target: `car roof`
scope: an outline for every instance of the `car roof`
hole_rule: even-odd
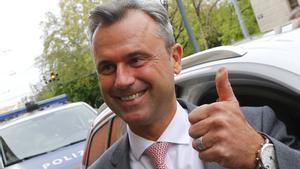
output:
[[[248,42],[249,43],[240,44],[236,46],[247,51],[247,55],[239,60],[246,60],[249,62],[254,62],[271,65],[285,69],[295,73],[300,74],[300,67],[298,66],[300,57],[299,53],[300,37],[300,28],[287,32],[282,33],[268,36]]]
[[[300,35],[300,28],[280,34],[269,35],[253,40],[241,43],[234,46],[223,46],[209,49],[205,51],[197,53],[183,59],[182,61],[183,69],[180,74],[175,77],[176,83],[179,84],[187,79],[191,79],[200,74],[214,74],[217,69],[221,66],[226,66],[230,73],[239,74],[240,73],[258,77],[272,81],[300,93],[299,83],[300,85],[300,65],[299,67],[300,59],[299,53]],[[207,61],[206,57],[209,57],[209,61]]]
[[[290,71],[299,74],[300,72],[300,67],[298,65],[300,58],[299,52],[300,36],[300,28],[279,34],[270,35],[231,46],[223,46],[209,49],[192,55],[188,57],[183,58],[182,62],[184,69],[197,65],[202,65],[206,66],[219,64],[231,62],[238,62],[253,63],[269,65]]]
[[[9,121],[5,123],[0,126],[0,130],[4,128],[6,128],[25,121],[49,114],[54,112],[70,108],[77,106],[82,105],[88,108],[96,114],[94,115],[97,115],[97,111],[93,109],[88,105],[84,102],[77,102],[73,103],[70,103],[57,106],[47,108],[43,110],[38,110],[31,112],[26,113],[26,115],[24,115],[20,118],[9,120]]]

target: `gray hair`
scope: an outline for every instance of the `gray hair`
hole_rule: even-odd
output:
[[[103,5],[98,6],[90,12],[89,21],[88,33],[90,44],[92,44],[94,34],[97,28],[103,25],[109,26],[118,21],[122,19],[128,10],[133,9],[140,10],[151,17],[155,21],[159,27],[159,29],[157,33],[159,37],[161,37],[165,40],[167,49],[169,52],[169,48],[175,44],[175,40],[173,36],[173,32],[172,27],[166,9],[156,0],[112,0],[111,2]]]

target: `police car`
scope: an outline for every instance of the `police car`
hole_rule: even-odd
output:
[[[0,169],[80,169],[80,168],[86,137],[92,122],[97,115],[97,112],[87,104],[83,102],[79,102],[66,104],[62,104],[45,108],[46,105],[52,104],[55,102],[61,102],[62,98],[56,98],[38,103],[35,107],[44,107],[43,110],[34,111],[30,113],[20,113],[20,110],[0,115],[1,120],[19,113],[19,117],[2,122],[0,129]]]
[[[300,130],[299,126],[300,114],[300,51],[300,28],[294,30],[284,31],[280,34],[276,34],[275,32],[271,32],[257,39],[251,40],[230,46],[223,46],[214,48],[194,54],[183,59],[182,64],[183,69],[181,73],[175,76],[176,86],[176,95],[196,105],[208,104],[217,101],[217,96],[214,78],[215,80],[215,73],[219,67],[224,66],[228,67],[230,81],[236,96],[241,106],[256,106],[269,105],[276,113],[277,117],[285,123],[288,129],[288,133],[300,138]],[[112,112],[105,104],[100,107],[101,114],[95,120],[89,135],[83,158],[83,169],[87,168],[93,164],[99,156],[126,132],[126,123]]]

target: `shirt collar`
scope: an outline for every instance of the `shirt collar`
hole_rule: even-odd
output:
[[[177,107],[176,112],[173,118],[168,126],[160,137],[157,141],[162,142],[167,142],[175,144],[189,144],[190,138],[188,134],[188,129],[189,131],[190,124],[188,120],[188,114],[186,110],[182,108],[182,107],[177,101]],[[139,160],[145,150],[151,145],[156,142],[143,138],[139,136],[132,132],[128,126],[127,125],[130,145],[130,149],[136,159]]]

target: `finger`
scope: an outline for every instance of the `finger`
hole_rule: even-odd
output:
[[[228,109],[226,108],[226,104],[220,103],[222,102],[214,102],[216,103],[206,104],[202,105],[197,107],[188,114],[188,118],[191,124],[193,124],[205,119],[212,115],[220,112],[224,112],[224,110]]]
[[[189,129],[189,135],[193,138],[195,139],[200,137],[201,136],[205,135],[209,130],[211,126],[210,123],[211,125],[212,118],[208,118],[204,119],[198,122],[193,124]]]
[[[188,118],[191,124],[197,123],[198,122],[207,118],[217,111],[218,111],[217,106],[216,108],[215,104],[206,104],[199,106],[194,109],[188,114]]]
[[[196,123],[208,117],[209,115],[208,116],[208,111],[205,109],[209,109],[209,105],[205,104],[206,105],[199,106],[192,110],[188,115],[188,119],[192,125],[193,124]]]
[[[235,101],[237,100],[235,96],[228,78],[228,72],[226,67],[222,67],[217,71],[215,80],[217,92],[218,93],[219,101]]]
[[[192,143],[192,147],[197,151],[200,152],[205,151],[211,147],[210,143],[209,145],[208,143],[210,142],[206,142],[206,139],[203,135],[202,137],[202,144],[201,146],[197,145],[199,144],[197,140],[198,139],[200,139],[200,137],[196,139],[194,139]]]
[[[192,147],[197,151],[201,152],[206,151],[211,148],[212,148],[214,143],[213,144],[213,140],[211,140],[212,138],[210,133],[208,133],[202,136],[202,144],[204,145],[205,149],[201,150],[199,150],[198,145],[196,139],[194,139],[192,143]],[[199,136],[197,139],[200,138]]]
[[[201,159],[202,160],[206,162],[215,162],[219,163],[220,161],[218,160],[221,160],[222,154],[225,154],[225,148],[223,144],[221,144],[221,143],[217,136],[215,132],[210,132],[206,134],[205,137],[203,137],[202,141],[205,147],[207,148],[202,151],[199,151],[199,156]]]
[[[206,149],[202,151],[199,151],[199,156],[202,161],[209,162],[215,162],[221,164],[219,165],[223,165],[221,163],[222,159],[222,155],[219,154],[226,153],[225,150],[223,153],[222,150],[224,149],[219,146],[211,146],[211,147]]]

